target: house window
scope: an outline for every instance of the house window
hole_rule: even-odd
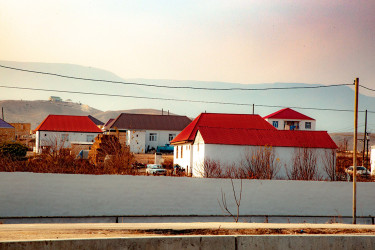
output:
[[[94,142],[95,136],[96,135],[87,135],[87,142]]]
[[[183,158],[183,146],[181,146],[181,158]]]
[[[157,134],[155,133],[150,133],[149,137],[149,141],[157,141]]]
[[[61,139],[63,142],[68,142],[69,140],[69,134],[62,134]]]
[[[311,129],[311,122],[305,122],[305,129]]]
[[[273,121],[272,124],[275,128],[278,128],[278,121]]]
[[[178,152],[179,154],[178,150],[179,146],[176,146],[176,159],[178,159]]]
[[[169,134],[169,141],[171,141],[175,138],[176,134]]]

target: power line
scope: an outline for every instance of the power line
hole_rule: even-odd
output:
[[[92,95],[101,96],[116,97],[127,98],[144,99],[155,100],[172,101],[185,102],[196,103],[217,104],[226,105],[247,106],[252,106],[252,103],[238,103],[226,102],[208,101],[192,100],[186,99],[166,98],[156,97],[134,96],[129,95],[111,94],[102,93],[88,92],[79,91],[59,90],[53,89],[37,88],[10,86],[0,85],[0,88],[18,89],[25,90],[38,91],[51,92],[66,93],[77,94]],[[298,107],[290,107],[289,108],[309,110],[329,111],[344,112],[354,112],[353,110],[343,109],[334,109],[322,108],[302,107]],[[253,105],[257,107],[276,108],[287,108],[286,106],[270,105],[255,104]],[[375,113],[375,111],[368,111],[368,113]],[[366,112],[364,111],[357,111],[360,112]]]
[[[285,87],[273,87],[258,89],[260,88],[213,88],[203,87],[181,86],[160,85],[152,84],[148,84],[133,82],[115,81],[111,80],[99,79],[79,77],[72,76],[54,73],[38,71],[24,69],[18,68],[2,65],[0,67],[8,69],[31,73],[47,75],[65,78],[77,80],[91,81],[98,82],[113,83],[117,84],[132,85],[150,87],[162,88],[175,89],[183,89],[202,90],[225,91],[236,91],[240,90],[245,91],[257,91],[280,90],[303,89],[310,89],[325,88],[345,86],[350,86],[353,84],[346,84],[324,85],[315,86]]]

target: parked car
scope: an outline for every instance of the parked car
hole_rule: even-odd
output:
[[[148,164],[146,170],[146,174],[161,175],[166,175],[167,171],[159,164]]]
[[[366,168],[362,166],[357,166],[357,171],[356,169],[357,175],[366,176],[364,177],[370,176],[371,172]],[[348,167],[345,171],[347,174],[352,175],[353,175],[353,166],[349,166],[351,167]]]

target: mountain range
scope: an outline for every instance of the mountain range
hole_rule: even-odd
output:
[[[32,71],[39,71],[53,73],[61,76],[34,73],[0,67],[1,82],[0,87],[0,106],[4,106],[6,118],[11,118],[15,121],[31,121],[32,126],[44,119],[46,115],[52,112],[67,114],[90,114],[104,122],[110,118],[115,118],[115,114],[123,112],[149,112],[158,112],[162,109],[181,115],[185,115],[193,118],[202,112],[243,113],[252,113],[254,103],[255,113],[265,116],[284,107],[290,107],[306,115],[316,119],[317,129],[332,132],[352,132],[354,112],[338,110],[353,110],[354,96],[353,86],[339,86],[326,88],[304,89],[293,89],[295,87],[325,86],[323,84],[283,83],[246,84],[181,80],[141,79],[131,79],[126,77],[121,77],[107,70],[70,64],[17,62],[0,61],[0,65]],[[375,97],[359,94],[359,110],[363,111],[367,109],[372,112],[368,112],[368,128],[370,132],[374,130],[375,122],[374,112],[375,108]],[[202,88],[250,88],[254,89],[275,88],[293,88],[291,89],[259,91],[251,90],[234,90],[228,91],[161,88],[160,85],[179,87],[187,86]],[[67,101],[59,104],[48,102],[49,96],[58,96]],[[362,111],[359,115],[359,132],[364,129],[364,115]],[[106,81],[92,81],[67,78],[62,76],[70,76],[78,78],[88,78]],[[23,105],[15,104],[14,100],[22,100]],[[139,84],[151,84],[156,86],[143,86]],[[348,79],[348,83],[352,83],[354,79]],[[44,100],[37,105],[36,100]]]

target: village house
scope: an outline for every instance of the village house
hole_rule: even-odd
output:
[[[62,148],[70,148],[72,144],[86,144],[92,144],[96,136],[102,132],[92,120],[87,116],[58,115],[48,115],[45,120],[41,122],[35,130],[36,134],[36,146],[33,152],[40,153],[44,150],[58,150]]]
[[[210,127],[233,128],[246,128],[253,129],[276,130],[274,127],[264,120],[261,116],[257,115],[237,114],[228,114],[206,113],[202,113],[196,118],[179,134],[176,137],[171,143],[174,147],[174,164],[178,164],[180,166],[185,169],[188,174],[194,174],[193,168],[194,166],[195,160],[193,157],[193,146],[198,129],[198,127]],[[200,151],[201,154],[204,151]],[[200,145],[195,145],[198,147]]]
[[[298,150],[309,149],[316,158],[316,163],[320,176],[327,179],[327,173],[323,171],[325,160],[334,164],[336,145],[326,131],[299,131],[277,130],[258,115],[215,114],[202,113],[177,136],[172,142],[175,148],[174,155],[174,164],[177,164],[186,170],[188,174],[199,177],[204,175],[204,167],[205,161],[209,160],[217,162],[222,168],[234,167],[238,168],[243,167],[244,161],[258,151],[266,148],[271,149],[279,166],[277,178],[287,178],[287,171],[291,170],[293,159]]]
[[[132,153],[146,153],[157,148],[159,146],[164,146],[174,139],[176,135],[180,133],[191,121],[188,117],[184,116],[168,115],[156,115],[138,114],[122,113],[115,119],[106,123],[103,129],[106,134],[116,134],[121,144],[129,146]]]
[[[0,120],[0,142],[13,141],[15,140],[16,136],[16,134],[15,127],[14,127],[8,123],[1,119]]]
[[[288,108],[285,108],[264,117],[265,120],[271,124],[276,128],[280,130],[315,130],[316,125],[316,121],[312,118],[307,116],[292,109]]]

